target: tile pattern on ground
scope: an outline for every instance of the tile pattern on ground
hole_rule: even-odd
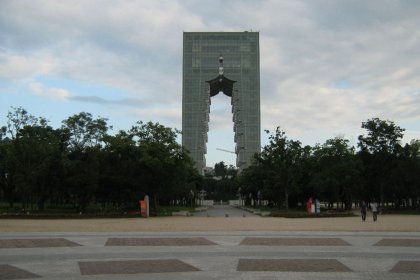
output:
[[[217,244],[208,240],[204,238],[199,237],[197,238],[109,238],[104,246],[186,246],[207,245],[217,245]]]
[[[382,239],[375,244],[373,245],[378,246],[386,246],[405,247],[420,247],[420,239],[395,239],[386,238]]]
[[[0,280],[6,280],[20,279],[39,278],[40,276],[27,271],[10,265],[4,264],[0,264]]]
[[[51,247],[70,247],[81,246],[80,244],[73,242],[63,238],[55,238],[53,239],[0,239],[0,249],[3,248],[30,248]]]
[[[178,272],[182,272],[201,271],[195,267],[176,259],[161,259],[159,260],[141,260],[119,261],[99,261],[79,262],[80,271],[82,275],[90,275],[113,274],[126,274],[149,273],[159,273]]]
[[[353,271],[336,259],[240,259],[237,267],[237,271],[273,271],[296,272],[348,272]]]
[[[420,274],[420,261],[399,261],[390,271],[390,272],[401,273],[413,273]]]
[[[350,244],[340,238],[266,238],[252,237],[248,237],[243,239],[240,245],[250,245],[271,246],[349,246]]]

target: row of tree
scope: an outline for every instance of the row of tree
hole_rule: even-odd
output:
[[[92,202],[100,204],[104,207],[127,208],[137,207],[138,200],[146,194],[150,196],[154,206],[160,203],[166,204],[172,201],[186,201],[191,189],[196,189],[196,185],[201,179],[188,156],[176,140],[179,132],[156,123],[149,123],[138,122],[127,131],[120,131],[113,136],[108,133],[111,128],[107,123],[107,119],[99,117],[95,119],[91,114],[83,112],[65,119],[59,129],[49,126],[47,120],[41,117],[35,117],[22,108],[12,108],[7,117],[7,125],[1,128],[0,135],[0,201],[8,202],[12,208],[17,202],[25,208],[44,210],[46,206],[58,206],[71,205],[76,211],[82,211]]]
[[[370,202],[391,203],[397,207],[418,205],[420,194],[420,141],[413,141],[409,144],[401,145],[404,130],[393,123],[375,118],[361,123],[367,134],[359,136],[358,149],[350,145],[347,139],[336,137],[314,147],[303,146],[301,142],[291,139],[279,128],[269,133],[269,142],[255,158],[254,163],[237,176],[234,168],[225,166],[223,162],[216,164],[215,171],[219,180],[203,177],[194,169],[194,165],[187,153],[177,141],[179,131],[151,122],[138,122],[126,131],[122,130],[113,135],[109,134],[110,127],[105,118],[93,118],[91,114],[83,112],[65,119],[60,128],[52,128],[46,119],[32,115],[22,108],[12,108],[7,117],[7,124],[0,129],[0,201],[6,202],[12,207],[18,202],[22,207],[42,210],[47,206],[72,206],[73,210],[82,211],[91,203],[114,208],[136,208],[139,199],[148,193],[155,207],[159,204],[191,204],[203,188],[211,199],[222,200],[237,198],[239,194],[248,200],[266,199],[275,206],[288,208],[303,204],[310,196],[348,210],[354,203],[363,200]]]
[[[242,195],[256,199],[258,194],[275,205],[286,208],[295,206],[299,203],[304,204],[309,197],[317,198],[328,203],[330,207],[337,205],[344,209],[349,209],[356,203],[363,201],[385,204],[391,203],[396,207],[406,206],[419,207],[420,193],[420,140],[414,140],[409,144],[402,145],[400,141],[402,139],[404,130],[392,122],[374,118],[362,123],[362,128],[366,129],[366,135],[360,135],[358,139],[358,150],[349,144],[349,140],[338,137],[328,140],[323,145],[304,146],[298,141],[289,139],[281,129],[277,128],[275,132],[269,134],[269,144],[265,146],[260,154],[256,156],[253,165],[240,174],[239,181],[242,188]]]

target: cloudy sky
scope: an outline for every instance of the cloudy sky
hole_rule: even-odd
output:
[[[128,129],[138,120],[158,122],[171,127],[182,128],[182,31],[260,31],[261,97],[262,129],[274,130],[279,125],[290,138],[312,145],[336,136],[344,136],[356,145],[358,135],[362,134],[361,122],[374,117],[391,120],[405,129],[405,141],[420,137],[420,1],[391,1],[387,0],[367,1],[308,0],[304,1],[243,1],[227,0],[120,1],[0,0],[0,126],[6,124],[6,116],[11,107],[23,107],[36,116],[47,117],[53,127],[59,127],[63,119],[83,111],[108,118],[115,131]],[[232,127],[229,100],[223,95],[217,95],[212,104],[207,160],[208,166],[222,160],[229,164],[235,164],[233,155],[215,149],[234,150]],[[267,143],[267,136],[262,132],[262,143]]]

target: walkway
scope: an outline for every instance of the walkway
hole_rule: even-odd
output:
[[[192,216],[199,217],[260,217],[251,213],[238,208],[227,205],[213,205],[215,206],[211,206],[205,211],[193,213],[195,214]]]
[[[390,233],[322,232],[255,232],[181,232],[81,233],[0,233],[0,279],[172,279],[301,279],[322,280],[331,279],[420,279],[420,233]]]

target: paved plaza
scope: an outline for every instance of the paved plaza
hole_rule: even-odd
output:
[[[152,231],[148,228],[136,231],[108,231],[98,226],[96,231],[81,231],[83,223],[96,224],[97,220],[78,220],[80,228],[76,227],[76,221],[70,222],[74,227],[72,231],[52,231],[55,227],[39,231],[33,231],[32,220],[20,220],[18,228],[22,228],[26,221],[29,225],[23,230],[12,231],[13,221],[0,220],[0,226],[9,225],[8,230],[0,232],[0,279],[193,279],[346,279],[420,279],[420,231],[386,231],[384,227],[379,227],[379,231],[359,230],[351,231],[307,230],[261,230],[257,228],[250,230],[236,230],[228,227],[229,221],[237,221],[235,217],[208,218],[187,217],[163,219],[162,231]],[[206,231],[166,230],[179,221],[187,221],[198,226],[202,224]],[[242,223],[249,223],[267,218],[242,218]],[[345,217],[340,220],[330,220],[336,222],[348,223]],[[224,232],[216,226],[221,223],[225,226]],[[412,216],[413,223],[418,222],[418,216]],[[214,224],[216,230],[209,230],[210,224]],[[135,223],[143,219],[132,219],[130,223]],[[311,223],[318,223],[319,219],[312,219]],[[119,221],[113,221],[109,225],[113,225]],[[325,223],[327,217],[319,223]],[[56,221],[59,226],[62,221]],[[37,222],[42,224],[44,220]]]

